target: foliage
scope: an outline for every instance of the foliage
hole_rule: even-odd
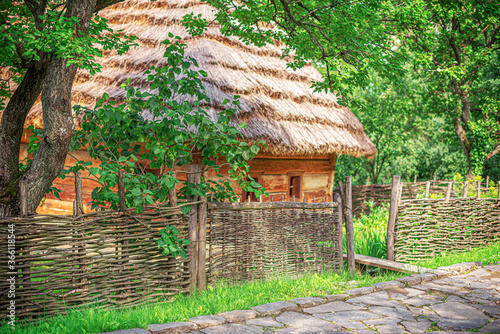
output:
[[[451,179],[456,172],[466,173],[466,161],[462,153],[459,141],[455,138],[453,126],[441,115],[436,115],[435,110],[444,107],[434,99],[426,84],[419,79],[415,74],[409,73],[404,79],[406,88],[402,88],[392,85],[390,81],[372,74],[371,83],[365,87],[356,89],[352,98],[358,102],[350,108],[362,123],[367,134],[378,149],[378,153],[374,159],[358,158],[347,156],[340,156],[337,161],[336,180],[344,180],[346,175],[352,175],[354,184],[365,184],[367,178],[373,183],[390,182],[391,175],[400,175],[404,181],[409,182],[416,176],[420,179],[430,179],[434,176],[443,179]]]
[[[388,205],[375,206],[373,201],[366,202],[370,209],[370,213],[366,215],[362,215],[353,219],[355,253],[380,258],[385,258],[387,251],[387,241],[386,236],[387,232],[388,212]],[[346,249],[346,240],[344,237],[344,249]],[[344,236],[346,235],[344,230]]]
[[[454,184],[454,190],[460,197],[463,196],[464,189],[466,180],[468,184],[467,197],[477,197],[477,185],[478,181],[481,182],[482,187],[481,192],[481,198],[498,198],[498,187],[496,183],[490,181],[488,189],[483,188],[485,185],[485,178],[478,175],[476,176],[472,175],[472,177],[465,177],[458,173],[454,176],[453,181],[458,182]]]
[[[196,158],[206,166],[218,172],[223,164],[229,165],[229,176],[240,183],[249,191],[254,191],[258,197],[264,191],[253,180],[247,181],[248,161],[259,151],[258,146],[239,141],[240,131],[230,124],[231,117],[238,107],[237,95],[233,101],[225,101],[226,109],[218,113],[216,121],[208,113],[209,98],[206,94],[201,79],[207,73],[198,69],[196,60],[185,56],[186,45],[177,41],[178,37],[173,42],[165,41],[166,48],[164,55],[167,66],[153,68],[145,73],[150,84],[148,91],[132,87],[130,78],[122,87],[127,97],[124,104],[118,104],[105,93],[93,109],[77,107],[77,114],[83,114],[82,129],[75,132],[71,150],[87,147],[90,157],[100,162],[99,167],[91,167],[91,162],[80,162],[67,173],[88,168],[90,176],[102,184],[92,192],[92,208],[102,208],[109,205],[114,209],[118,209],[119,197],[115,190],[118,171],[125,170],[124,181],[127,207],[136,207],[138,212],[143,211],[145,205],[168,202],[168,192],[181,182],[175,173],[182,166],[186,167]],[[206,197],[209,192],[215,194],[215,199],[236,198],[229,179],[224,179],[220,173],[221,183],[203,178],[199,186],[184,181],[179,197],[196,196]]]
[[[158,248],[162,248],[162,254],[166,256],[170,254],[175,258],[179,256],[187,260],[187,255],[186,251],[183,246],[192,243],[186,239],[178,239],[179,230],[173,226],[167,224],[166,228],[159,231],[160,239],[156,241]]]
[[[396,42],[387,32],[387,28],[383,21],[384,17],[381,11],[381,2],[374,0],[364,1],[314,0],[298,1],[259,0],[240,2],[229,0],[208,0],[207,2],[219,9],[215,19],[222,25],[221,31],[225,35],[239,36],[245,43],[252,43],[258,46],[278,41],[284,43],[283,56],[295,55],[288,66],[295,68],[301,68],[307,60],[322,64],[325,68],[325,82],[314,82],[316,89],[324,89],[335,91],[344,98],[348,98],[355,86],[365,86],[368,82],[368,75],[373,70],[382,75],[397,81],[403,72],[402,65],[404,58],[395,51]],[[184,18],[183,22],[193,34],[200,34],[206,27],[209,22],[193,14]]]
[[[436,0],[431,1],[417,0],[409,2],[396,0],[384,2],[384,11],[394,21],[388,22],[394,33],[403,41],[402,52],[406,52],[420,76],[428,81],[428,85],[448,108],[444,110],[435,110],[436,113],[445,115],[449,123],[454,125],[455,132],[460,141],[469,166],[468,175],[472,172],[481,173],[484,162],[500,151],[500,135],[494,131],[480,131],[478,126],[473,125],[483,119],[488,125],[497,121],[495,114],[488,113],[485,108],[478,108],[478,97],[476,86],[481,83],[482,72],[496,55],[494,51],[498,46],[498,38],[500,19],[500,10],[496,3],[476,0],[463,2]],[[488,142],[494,143],[488,148]]]
[[[67,66],[74,64],[80,68],[88,70],[93,76],[101,67],[94,58],[102,56],[102,50],[114,50],[119,54],[126,52],[134,43],[135,37],[129,36],[115,32],[108,26],[106,20],[95,15],[89,26],[89,35],[74,34],[75,26],[79,24],[77,17],[68,17],[64,15],[65,1],[58,0],[47,3],[46,8],[36,7],[29,1],[24,1],[20,3],[9,1],[1,1],[0,6],[0,39],[2,43],[0,50],[0,66],[10,70],[10,79],[19,84],[22,79],[26,69],[35,66],[35,64],[50,61],[50,58],[59,58],[68,59]],[[0,81],[0,112],[5,106],[5,99],[11,96],[13,92],[8,81]]]

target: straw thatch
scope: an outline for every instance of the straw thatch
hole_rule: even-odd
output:
[[[122,100],[125,94],[118,86],[130,77],[134,85],[145,87],[148,83],[142,73],[153,65],[160,66],[164,63],[162,41],[168,38],[170,32],[181,37],[188,46],[187,54],[197,59],[199,66],[209,74],[204,80],[204,85],[211,100],[211,112],[215,113],[223,108],[222,102],[236,94],[241,96],[241,109],[235,117],[234,122],[247,122],[247,126],[242,132],[244,139],[250,141],[264,139],[267,143],[266,153],[283,156],[298,156],[335,153],[370,157],[378,152],[365,133],[362,125],[348,108],[338,105],[334,94],[314,93],[310,87],[312,81],[321,79],[319,72],[311,65],[296,71],[286,68],[286,61],[280,58],[280,48],[272,44],[260,48],[245,44],[234,37],[223,37],[215,23],[211,25],[201,38],[189,36],[180,21],[185,14],[192,12],[212,21],[215,9],[197,0],[161,0],[152,2],[148,0],[129,0],[102,11],[100,15],[106,18],[113,29],[122,30],[124,34],[140,37],[139,45],[123,56],[108,51],[100,61],[103,71],[93,76],[84,71],[79,71],[75,80],[73,99],[74,104],[91,105],[106,91],[112,98]],[[42,126],[41,107],[39,102],[29,116],[28,125]]]

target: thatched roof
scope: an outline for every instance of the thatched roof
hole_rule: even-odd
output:
[[[153,65],[160,66],[163,62],[164,45],[159,44],[171,33],[183,37],[183,42],[188,45],[187,54],[197,59],[199,66],[209,74],[203,82],[211,101],[211,112],[221,110],[224,99],[231,99],[233,95],[240,95],[241,109],[235,116],[234,122],[246,122],[247,126],[242,132],[244,139],[249,141],[263,139],[268,143],[265,153],[284,156],[298,156],[336,153],[357,156],[373,156],[378,151],[365,133],[363,126],[349,109],[336,103],[334,94],[314,93],[310,87],[312,81],[321,79],[319,72],[311,65],[296,71],[286,68],[286,61],[279,58],[280,48],[272,44],[261,48],[245,44],[234,37],[223,37],[217,26],[212,25],[201,38],[189,36],[180,21],[185,14],[192,12],[200,14],[210,21],[214,19],[214,8],[196,0],[128,0],[100,12],[101,16],[107,18],[112,29],[121,30],[126,34],[140,37],[139,45],[123,56],[108,52],[100,61],[104,69],[93,77],[86,71],[79,71],[75,80],[72,99],[75,104],[92,105],[105,91],[113,98],[123,100],[123,91],[118,87],[128,78],[132,78],[133,85],[147,87],[148,83],[142,73]],[[28,119],[28,125],[42,126],[41,104],[37,104]]]

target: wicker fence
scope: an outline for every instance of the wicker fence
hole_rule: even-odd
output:
[[[386,204],[390,204],[392,184],[373,184],[371,185],[352,185],[353,214],[358,216],[362,214],[365,215],[370,213],[370,207],[367,202],[374,201],[374,208]],[[427,186],[429,184],[431,194],[432,193],[438,193],[444,196],[446,192],[448,181],[442,180],[435,180],[433,181],[428,181],[408,183],[402,183],[403,186],[401,195],[403,200],[416,199],[418,195],[420,195],[424,193]],[[457,195],[453,190],[451,197],[456,197]],[[336,192],[340,192],[342,191],[338,188],[333,191]]]
[[[456,198],[448,202],[444,199],[436,200],[409,200],[401,202],[398,208],[398,215],[395,228],[395,260],[402,262],[408,262],[431,258],[446,252],[456,252],[467,251],[475,247],[485,246],[500,239],[500,203],[494,199]]]
[[[474,247],[486,246],[500,237],[500,181],[497,185],[498,193],[497,198],[483,198],[482,191],[492,191],[478,181],[470,186],[468,181],[463,183],[451,182],[447,183],[445,194],[441,198],[432,199],[432,189],[428,181],[425,189],[424,198],[418,199],[405,199],[402,195],[402,187],[399,176],[394,176],[392,186],[387,233],[387,259],[408,262],[431,258],[446,252],[456,252],[467,251]],[[470,197],[470,190],[474,191],[476,197]],[[489,178],[485,185],[489,185]]]
[[[120,211],[103,211],[84,214],[78,190],[79,177],[76,176],[77,192],[74,216],[28,216],[0,219],[0,239],[7,240],[12,228],[15,236],[15,244],[1,242],[0,247],[0,310],[0,321],[7,317],[7,307],[15,300],[16,317],[26,320],[63,313],[70,308],[98,304],[102,307],[128,307],[156,300],[162,300],[176,294],[205,288],[207,282],[216,283],[223,279],[232,282],[281,275],[341,268],[342,258],[341,227],[342,221],[341,202],[321,203],[209,203],[203,198],[192,197],[185,203],[178,206],[175,191],[171,192],[169,205],[147,207],[140,215],[133,210],[125,210],[123,183],[119,183]],[[192,241],[187,248],[188,259],[176,258],[162,255],[155,242],[159,238],[158,231],[167,225],[173,225],[179,229],[181,237]],[[196,165],[189,177],[193,183],[198,183],[202,166]],[[8,249],[15,249],[15,263],[10,267]],[[10,295],[11,277],[15,277],[15,299]],[[185,216],[180,207],[190,205],[190,210]],[[28,210],[21,208],[25,215]]]
[[[283,202],[279,203],[209,203],[209,221],[207,238],[209,246],[209,276],[212,281],[222,279],[232,281],[237,281],[281,275],[289,276],[307,271],[318,272],[324,269],[337,270],[341,268],[341,245],[338,241],[341,228],[339,217],[339,204],[335,202],[313,204],[309,203],[298,203]]]
[[[146,301],[186,291],[189,284],[189,274],[186,260],[167,257],[160,253],[155,242],[158,238],[158,230],[168,225],[175,225],[185,238],[187,234],[187,225],[180,208],[156,207],[139,214],[133,211],[121,212],[95,212],[74,217],[62,216],[36,216],[0,220],[0,239],[7,240],[8,224],[14,224],[16,258],[14,268],[7,268],[7,243],[2,241],[0,263],[1,276],[0,285],[0,309],[6,310],[9,302],[7,294],[10,284],[6,279],[12,276],[16,277],[15,298],[16,316],[24,318],[53,315],[71,307],[97,303],[104,307],[137,305]]]

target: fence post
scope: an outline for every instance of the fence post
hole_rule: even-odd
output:
[[[500,202],[500,181],[498,181],[498,185],[497,188],[498,192],[497,197],[497,201]]]
[[[355,272],[355,259],[354,246],[353,223],[352,200],[352,180],[351,176],[347,176],[346,179],[346,220],[345,224],[346,228],[347,254],[347,259],[348,269],[351,274]]]
[[[188,219],[188,240],[191,242],[188,246],[189,265],[190,283],[190,291],[194,291],[196,289],[197,273],[197,260],[198,254],[197,250],[198,229],[198,218],[197,211],[198,205],[191,205],[191,207]],[[188,167],[188,174],[187,179],[188,183],[195,184],[199,184],[201,180],[201,173],[202,165],[198,164],[190,164]],[[197,201],[197,196],[187,195],[188,203]]]
[[[468,194],[469,183],[467,178],[464,182],[463,197],[466,198],[467,198]]]
[[[430,187],[431,183],[432,182],[428,181],[426,183],[425,195],[425,199],[429,199],[430,195]]]
[[[27,181],[21,181],[19,182],[20,194],[20,202],[21,216],[26,217],[28,214],[28,186]]]
[[[399,198],[400,180],[400,176],[394,174],[392,181],[391,197],[389,214],[387,230],[387,259],[394,261],[394,253],[395,231],[395,224],[397,216]]]
[[[450,181],[447,186],[447,189],[445,201],[446,203],[450,202],[451,195],[451,191],[452,185]]]
[[[338,219],[338,223],[337,227],[338,231],[338,237],[337,241],[338,245],[338,253],[337,255],[340,260],[340,269],[342,272],[344,267],[343,264],[343,225],[342,198],[337,192],[334,197],[334,201],[339,204],[338,205],[337,211]]]
[[[489,185],[489,176],[487,176],[486,179],[486,191],[488,191]]]
[[[479,179],[477,182],[477,195],[476,197],[478,201],[481,197],[481,182]]]
[[[121,169],[118,173],[118,192],[120,199],[119,205],[119,209],[121,212],[125,212],[126,210],[125,190],[123,181],[124,171],[122,170]]]
[[[414,179],[414,183],[417,183],[417,175],[415,175]]]
[[[198,253],[197,284],[199,290],[204,290],[206,287],[206,243],[207,209],[207,205],[206,196],[199,199],[204,201],[198,205]]]
[[[175,184],[174,184],[173,188],[169,190],[169,203],[170,207],[176,207],[177,205],[177,197]],[[177,176],[177,172],[174,172],[173,175],[174,178],[178,177]]]
[[[73,174],[75,174],[75,207],[74,211],[76,216],[82,215],[84,213],[83,206],[82,182],[81,174],[80,171]]]

